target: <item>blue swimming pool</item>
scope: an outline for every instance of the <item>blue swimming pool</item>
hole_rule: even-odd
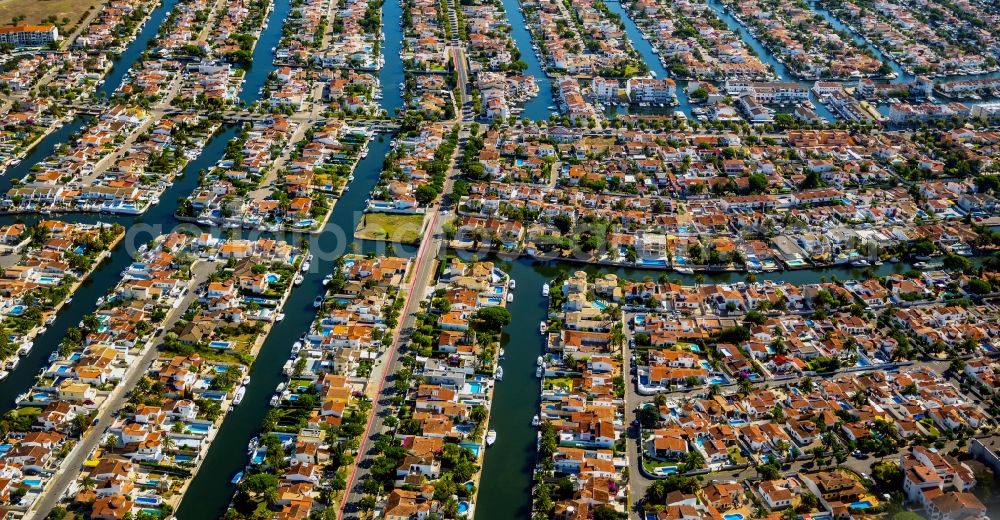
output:
[[[741,419],[731,419],[728,421],[731,426],[740,426],[748,424],[747,420]]]
[[[596,301],[592,302],[593,307],[597,309],[602,311],[607,308],[608,305],[606,301],[600,300],[594,300]]]
[[[14,305],[8,313],[8,315],[15,316],[19,316],[24,313],[26,309],[25,306],[21,305]]]
[[[42,483],[40,478],[32,478],[30,479],[23,479],[21,483],[31,488],[40,488]]]
[[[187,430],[191,432],[198,433],[207,433],[211,427],[207,424],[198,424],[191,424],[187,425]]]
[[[477,457],[479,456],[481,448],[480,444],[472,443],[461,443],[460,446],[470,451]]]
[[[470,507],[470,504],[466,501],[462,501],[458,503],[458,508],[457,510],[459,514],[464,514],[468,512]]]
[[[58,278],[49,276],[41,276],[37,279],[39,283],[47,285],[51,285],[56,284],[59,280]]]
[[[733,513],[729,514],[723,515],[723,519],[726,520],[744,520],[744,515],[741,513]]]
[[[175,463],[176,462],[189,462],[193,460],[193,456],[189,455],[182,454],[178,454],[174,456]]]
[[[159,505],[160,499],[156,497],[143,496],[139,496],[135,498],[135,503],[139,505],[152,506]]]
[[[281,278],[279,274],[273,273],[267,273],[265,276],[265,280],[269,283],[274,283],[278,282]]]
[[[494,288],[494,293],[500,295],[502,295],[504,291],[503,287],[497,286],[495,287]]]
[[[212,341],[209,343],[209,347],[219,349],[228,349],[232,347],[232,342],[226,341]]]
[[[858,501],[850,504],[849,508],[858,510],[863,509],[867,509],[873,506],[871,502],[867,500],[862,501]]]
[[[483,390],[483,385],[479,383],[467,383],[465,386],[467,392],[475,394],[481,393]]]

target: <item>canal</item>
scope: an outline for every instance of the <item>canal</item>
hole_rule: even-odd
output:
[[[261,90],[270,75],[278,67],[274,64],[273,51],[279,43],[282,36],[284,21],[288,19],[290,10],[290,0],[273,0],[271,13],[267,16],[267,22],[256,43],[253,52],[252,62],[247,68],[242,88],[239,95],[239,100],[249,106],[261,98]]]
[[[115,61],[111,69],[105,77],[103,83],[98,89],[98,95],[102,97],[111,97],[122,84],[129,71],[145,51],[150,41],[154,39],[158,33],[161,25],[178,0],[163,0],[160,4],[151,14],[141,29],[136,38]]]
[[[391,139],[386,136],[380,140],[376,138],[369,144],[370,154],[358,164],[351,187],[335,204],[332,215],[321,234],[311,240],[311,251],[315,257],[302,285],[294,289],[284,307],[285,320],[275,324],[263,345],[252,368],[243,404],[234,408],[225,419],[203,463],[204,470],[197,474],[177,512],[177,517],[190,519],[219,518],[225,511],[237,487],[229,482],[231,476],[244,468],[250,460],[245,449],[252,437],[260,433],[260,426],[268,409],[269,398],[279,383],[285,381],[281,366],[288,358],[294,339],[309,329],[315,317],[314,298],[323,291],[322,278],[332,272],[334,260],[349,250],[355,228],[366,205],[366,199],[378,180],[384,159],[389,150]]]
[[[539,89],[538,94],[524,103],[523,111],[519,116],[533,120],[544,120],[554,113],[555,101],[552,94],[552,83],[541,63],[533,47],[531,34],[527,28],[528,26],[518,0],[501,0],[511,26],[511,35],[520,54],[520,60],[527,64],[525,72],[533,77]]]
[[[402,23],[402,11],[401,0],[383,0],[382,21],[385,38],[381,46],[383,54],[383,64],[379,71],[379,83],[382,93],[381,106],[389,117],[394,117],[403,106],[402,86],[405,82],[404,70],[400,53],[402,49],[403,34]]]
[[[81,130],[86,121],[85,117],[75,117],[39,141],[18,164],[7,169],[0,177],[0,195],[5,194],[11,187],[12,180],[20,180],[30,172],[32,167],[47,158],[53,151],[57,145],[67,142],[73,134]]]

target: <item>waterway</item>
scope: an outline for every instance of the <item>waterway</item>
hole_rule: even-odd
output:
[[[403,96],[400,88],[405,82],[403,63],[400,55],[403,37],[401,0],[384,0],[382,14],[383,31],[386,37],[381,46],[384,62],[379,72],[379,82],[382,92],[381,106],[389,117],[393,117],[403,106]]]
[[[111,97],[122,84],[128,72],[145,51],[150,41],[154,39],[158,33],[161,25],[178,0],[163,0],[160,4],[151,14],[143,26],[136,38],[116,60],[111,69],[105,77],[104,82],[98,89],[97,93],[103,97]]]
[[[556,104],[552,94],[552,83],[537,56],[532,45],[532,38],[518,0],[502,0],[511,28],[511,35],[520,53],[520,60],[527,64],[525,72],[533,76],[539,89],[538,94],[523,104],[523,111],[519,116],[533,120],[541,120],[548,119],[555,111],[548,107],[555,107]]]
[[[312,300],[323,291],[322,278],[333,270],[334,260],[349,250],[355,228],[366,205],[365,200],[378,180],[384,158],[389,150],[391,140],[387,137],[380,142],[377,138],[371,142],[369,155],[359,163],[349,192],[336,202],[332,215],[321,235],[311,241],[311,250],[315,257],[302,285],[294,289],[284,307],[285,319],[274,326],[262,347],[252,369],[243,404],[232,410],[226,418],[205,458],[202,471],[197,474],[177,512],[178,518],[220,518],[226,509],[237,487],[229,482],[231,476],[244,468],[249,460],[245,449],[251,438],[260,432],[260,426],[268,409],[269,398],[279,383],[285,381],[281,368],[289,356],[294,338],[309,330],[315,316]]]
[[[273,0],[273,9],[267,18],[266,26],[259,37],[253,51],[252,63],[247,69],[239,99],[249,106],[261,98],[261,90],[269,76],[278,67],[274,64],[272,49],[276,48],[281,39],[284,21],[288,19],[290,8],[290,0]]]

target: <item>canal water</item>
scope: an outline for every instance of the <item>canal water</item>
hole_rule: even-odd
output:
[[[284,22],[288,18],[290,10],[290,0],[273,0],[273,10],[267,18],[266,26],[259,37],[253,51],[252,63],[246,71],[243,85],[238,98],[248,106],[261,98],[261,90],[269,76],[278,67],[274,64],[273,51],[281,40]]]
[[[116,248],[102,266],[97,269],[72,297],[73,301],[62,308],[53,324],[48,327],[46,331],[35,338],[33,347],[28,356],[22,358],[17,369],[0,383],[0,415],[14,407],[14,399],[32,386],[39,371],[48,364],[47,358],[59,345],[69,328],[77,326],[84,316],[96,310],[96,301],[103,296],[121,280],[121,273],[132,260],[131,252],[157,235],[171,230],[178,199],[189,195],[198,184],[198,170],[209,167],[223,156],[226,141],[236,135],[235,128],[227,128],[210,141],[198,158],[193,160],[185,167],[184,172],[161,197],[161,204],[152,207],[142,218],[153,226],[146,231],[139,231],[135,218],[87,214],[71,214],[45,217],[80,223],[106,222],[123,224],[127,231],[126,238]],[[15,215],[0,217],[0,226],[20,221],[31,224],[41,217],[33,216],[23,218]]]
[[[405,84],[404,69],[400,55],[403,37],[401,0],[383,0],[383,29],[386,38],[381,46],[384,64],[379,71],[379,82],[382,93],[381,106],[389,117],[393,117],[403,106],[403,99],[401,87]]]
[[[98,94],[110,98],[122,84],[128,72],[146,50],[149,42],[155,38],[161,25],[178,0],[163,0],[159,6],[154,10],[140,31],[136,38],[115,61],[111,69],[105,77],[104,82],[98,89]]]
[[[534,78],[539,88],[538,94],[524,103],[521,117],[536,121],[548,119],[550,114],[556,113],[551,107],[555,107],[556,103],[552,94],[552,84],[532,46],[532,39],[523,13],[520,9],[519,0],[501,0],[511,26],[511,35],[520,53],[520,60],[527,64],[525,72]]]
[[[332,272],[334,260],[349,250],[355,228],[366,205],[366,198],[378,180],[384,159],[389,150],[391,139],[387,136],[381,142],[375,138],[369,145],[370,153],[357,167],[350,191],[337,201],[330,219],[315,242],[312,251],[315,257],[302,285],[294,289],[284,307],[285,320],[275,324],[263,345],[252,369],[243,404],[234,408],[226,418],[205,458],[203,469],[195,477],[177,512],[179,518],[197,519],[222,517],[237,487],[230,483],[230,477],[244,468],[250,460],[245,449],[252,437],[260,433],[260,426],[268,409],[269,398],[279,383],[286,380],[281,367],[288,358],[295,338],[309,329],[315,317],[314,298],[323,292],[322,278]]]

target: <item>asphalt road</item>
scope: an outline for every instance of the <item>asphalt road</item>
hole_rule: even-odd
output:
[[[91,427],[63,462],[59,470],[45,488],[40,498],[26,515],[24,520],[44,519],[58,503],[70,485],[80,474],[83,464],[92,451],[105,439],[105,432],[111,424],[114,414],[124,406],[128,395],[159,354],[159,347],[162,342],[163,334],[155,337],[140,359],[131,364],[122,381],[112,392],[99,409],[96,425]],[[195,289],[215,270],[215,265],[209,262],[199,261],[193,265],[192,280],[187,293],[165,319],[162,330],[167,331],[177,322],[197,296]]]

